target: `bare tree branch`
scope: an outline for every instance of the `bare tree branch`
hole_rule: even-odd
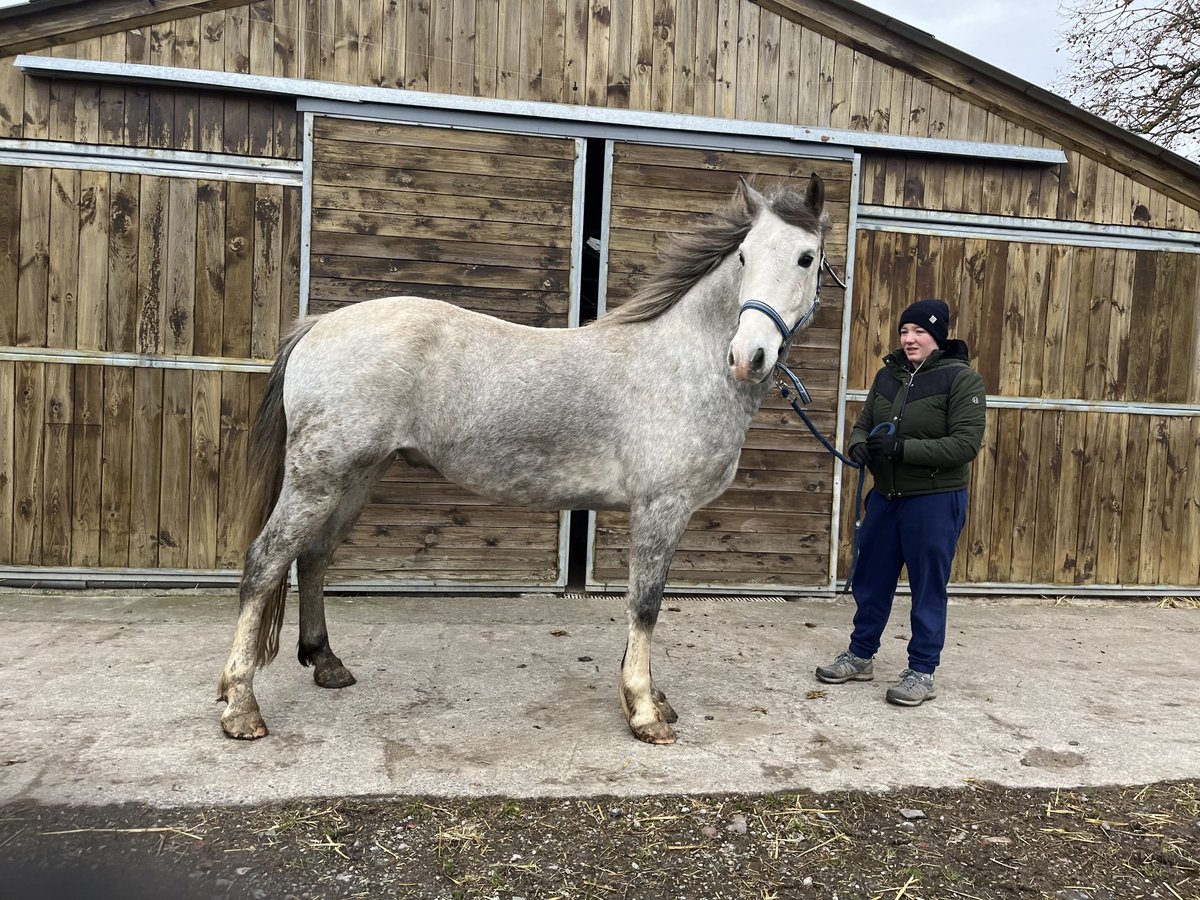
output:
[[[1060,10],[1069,21],[1061,36],[1073,64],[1054,86],[1073,102],[1119,126],[1143,136],[1196,161],[1200,161],[1200,0],[1060,0]]]

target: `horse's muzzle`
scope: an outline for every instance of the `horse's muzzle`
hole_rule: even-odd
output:
[[[738,352],[731,346],[728,358],[728,362],[735,380],[746,383],[761,383],[770,372],[774,364],[774,360],[767,361],[769,354],[761,346],[754,349],[752,353]]]

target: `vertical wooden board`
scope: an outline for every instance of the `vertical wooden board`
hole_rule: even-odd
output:
[[[1090,297],[1086,354],[1083,364],[1084,374],[1083,392],[1079,396],[1085,399],[1098,400],[1108,396],[1112,376],[1108,369],[1108,345],[1112,316],[1116,250],[1109,248],[1097,248],[1094,254],[1093,280]]]
[[[47,301],[48,297],[51,187],[52,169],[27,168],[22,171],[22,210],[20,228],[20,260],[17,284],[17,312],[16,345],[44,347],[47,339]]]
[[[1180,540],[1182,551],[1180,556],[1177,584],[1193,586],[1200,583],[1200,417],[1192,416],[1185,447],[1188,454],[1186,465],[1187,476],[1184,514],[1184,526]]]
[[[282,252],[278,305],[280,316],[278,335],[284,335],[299,317],[300,286],[299,282],[302,220],[303,216],[301,188],[284,188],[281,226]]]
[[[871,300],[876,294],[878,259],[883,236],[878,232],[860,230],[857,234],[854,269],[856,275],[851,299],[851,309],[848,365],[846,375],[846,386],[851,389],[866,389],[872,372],[867,355],[868,346]]]
[[[1000,409],[988,409],[983,441],[979,453],[972,465],[972,482],[967,526],[967,558],[965,562],[966,579],[973,582],[989,581],[992,558],[994,554],[992,525],[994,504],[997,500],[998,446],[1000,435]]]
[[[1077,541],[1075,584],[1093,584],[1096,580],[1096,560],[1099,549],[1099,518],[1102,492],[1103,432],[1105,413],[1088,412],[1081,414],[1083,421],[1083,458],[1080,471],[1078,517],[1079,524]]]
[[[23,116],[25,87],[27,79],[23,72],[13,65],[0,65],[0,137],[19,138],[23,137]]]
[[[170,180],[166,269],[160,328],[163,350],[167,355],[190,355],[194,353],[194,322],[196,299],[197,205],[197,183],[190,179],[175,178]]]
[[[676,64],[676,0],[654,0],[643,5],[649,8],[652,14],[649,44],[651,63],[648,74],[651,90],[649,109],[656,111],[679,111],[674,104],[675,92]],[[686,73],[680,72],[680,82],[687,82]]]
[[[24,78],[24,98],[23,132],[17,135],[29,140],[38,139],[44,140],[49,139],[50,125],[50,100],[51,82],[47,79]]]
[[[224,40],[226,13],[222,11],[203,13],[200,17],[201,28],[199,48],[200,68],[212,71],[223,71],[225,67]],[[198,99],[198,150],[209,152],[223,152],[224,113],[224,104],[221,96],[206,93]]]
[[[776,121],[784,123],[798,123],[797,110],[800,104],[801,79],[801,62],[802,28],[799,24],[786,19],[781,19],[779,41],[779,95]]]
[[[1036,466],[1039,481],[1035,504],[1031,570],[1030,579],[1031,583],[1050,584],[1060,581],[1055,558],[1056,529],[1061,505],[1060,498],[1064,452],[1070,452],[1063,444],[1063,423],[1065,414],[1061,411],[1047,410],[1026,413],[1037,417],[1041,431],[1039,438]]]
[[[71,503],[72,507],[69,566],[96,567],[100,565],[101,500],[103,417],[103,383],[104,367],[99,365],[75,365],[74,370],[74,399],[70,438],[73,452],[71,487]]]
[[[189,495],[187,546],[187,567],[192,568],[214,568],[218,567],[217,550],[217,518],[219,491],[222,375],[218,372],[197,371],[192,374],[191,421],[191,456]]]
[[[75,347],[86,350],[101,350],[105,348],[109,231],[110,216],[109,201],[109,173],[85,171],[80,173],[80,183],[78,221],[78,288],[76,313]]]
[[[496,97],[503,99],[519,99],[522,88],[522,25],[523,5],[515,0],[500,0],[497,11],[498,25],[496,55]],[[411,38],[414,25],[410,11],[409,34]]]
[[[716,0],[716,75],[715,116],[723,118],[734,118],[736,114],[737,99],[736,84],[738,73],[737,67],[740,23],[740,3],[736,0]]]
[[[21,204],[22,169],[14,166],[0,166],[0,345],[13,345],[16,341],[18,310],[18,283],[20,267]]]
[[[134,369],[130,504],[129,567],[159,567],[159,516],[162,481],[163,426],[163,375],[166,370],[153,368]]]
[[[940,285],[941,266],[940,252],[942,243],[939,238],[925,234],[918,234],[916,238],[916,249],[914,259],[913,299],[944,296]]]
[[[1144,501],[1142,506],[1141,529],[1142,539],[1138,573],[1138,584],[1157,584],[1161,582],[1162,552],[1165,541],[1165,520],[1164,511],[1168,503],[1165,494],[1165,489],[1169,443],[1168,418],[1161,416],[1147,416],[1148,441],[1146,457]]]
[[[100,565],[108,567],[125,567],[129,565],[131,508],[133,499],[132,440],[134,368],[106,367],[104,371],[104,397],[102,429]]]
[[[1167,453],[1164,468],[1161,473],[1163,484],[1162,499],[1163,539],[1158,548],[1160,555],[1159,580],[1167,584],[1189,584],[1191,561],[1195,549],[1184,544],[1184,535],[1191,532],[1187,522],[1188,517],[1195,517],[1196,511],[1189,500],[1195,491],[1190,487],[1195,477],[1197,458],[1196,447],[1191,438],[1191,423],[1188,417],[1174,416],[1166,420]]]
[[[1134,251],[1121,249],[1114,252],[1113,284],[1111,294],[1109,332],[1106,344],[1106,365],[1107,379],[1103,400],[1120,400],[1126,392],[1130,351],[1129,331],[1131,325],[1135,255]]]
[[[1172,344],[1170,336],[1172,330],[1187,328],[1187,320],[1180,321],[1178,313],[1179,296],[1186,297],[1189,290],[1177,282],[1176,270],[1183,255],[1162,252],[1159,256],[1155,269],[1155,283],[1152,291],[1145,299],[1145,315],[1150,319],[1148,341],[1138,348],[1143,352],[1149,351],[1155,356],[1154,348],[1169,348]],[[1149,368],[1144,399],[1153,402],[1167,402],[1170,395],[1169,380],[1171,365],[1169,359],[1151,363]]]
[[[1004,269],[997,269],[996,274],[1002,278],[999,288],[999,317],[991,320],[990,334],[998,334],[994,342],[1000,344],[999,363],[999,393],[1011,396],[1020,394],[1026,339],[1032,332],[1027,331],[1023,308],[1027,293],[1028,245],[1020,242],[1012,242],[1007,245],[1007,256]]]
[[[134,352],[136,348],[138,293],[138,274],[141,209],[139,203],[141,176],[114,173],[110,177],[111,200],[107,251],[106,326],[106,349],[113,352]]]
[[[1028,337],[1023,348],[1019,385],[1016,391],[1024,396],[1042,396],[1042,381],[1047,343],[1047,324],[1046,320],[1049,294],[1049,270],[1053,246],[1048,244],[1030,243],[1026,247],[1026,264],[1024,294],[1022,299],[1024,332]]]
[[[45,413],[42,488],[42,531],[41,564],[45,566],[63,566],[68,564],[71,556],[72,488],[73,459],[70,436],[73,413],[73,366],[48,364],[45,368]]]
[[[1121,545],[1124,492],[1124,483],[1131,473],[1126,453],[1129,420],[1134,417],[1114,412],[1106,412],[1103,417],[1098,453],[1099,457],[1099,473],[1097,513],[1097,547],[1095,571],[1096,584],[1120,584]],[[1133,477],[1140,477],[1140,469]]]
[[[674,59],[676,59],[676,72],[673,72],[673,84],[671,102],[668,108],[681,115],[693,115],[696,111],[696,91],[700,86],[697,79],[701,77],[696,70],[696,0],[675,0],[674,5]]]
[[[905,118],[904,112],[907,106],[912,77],[898,71],[893,75],[890,96],[885,99],[888,112],[889,132],[893,134],[904,134]],[[904,188],[907,172],[906,162],[901,154],[887,154],[884,161],[884,187],[882,201],[886,206],[904,206]]]
[[[14,506],[12,560],[15,565],[40,565],[43,521],[42,488],[44,444],[45,374],[46,364],[23,361],[16,363],[12,418],[14,425],[14,469],[13,492]]]
[[[281,266],[283,236],[281,230],[283,187],[259,184],[255,191],[253,258],[253,273],[250,356],[266,359],[273,357],[279,342]]]
[[[430,8],[427,2],[409,2],[406,9],[405,32],[405,87],[411,90],[429,90],[430,52]],[[520,9],[514,7],[510,10],[517,16],[518,26],[520,19]]]
[[[303,78],[302,60],[303,36],[300,20],[300,7],[308,5],[306,0],[274,0],[273,29],[273,61],[271,74],[277,77],[296,78]]]
[[[815,124],[819,116],[818,108],[821,95],[821,37],[817,32],[804,27],[800,33],[798,84],[799,93],[794,121],[800,124]]]
[[[1057,575],[1055,581],[1068,584],[1080,582],[1078,557],[1079,517],[1081,494],[1080,484],[1085,452],[1084,441],[1085,413],[1067,412],[1062,414],[1062,459],[1058,515],[1055,531],[1055,560]]]
[[[1063,245],[1054,245],[1049,252],[1046,297],[1046,307],[1042,332],[1044,348],[1042,356],[1043,368],[1039,378],[1042,396],[1057,398],[1066,397],[1064,386],[1065,353],[1068,341],[1068,319],[1071,299],[1070,293],[1073,280],[1074,248]]]
[[[1003,333],[1006,311],[1006,276],[1011,245],[1001,241],[988,241],[986,245],[984,268],[985,279],[978,300],[978,335],[976,339],[977,366],[988,388],[989,393],[1000,393],[1005,377],[1001,364],[1001,356],[1004,341]]]
[[[1064,396],[1072,398],[1085,398],[1085,371],[1094,269],[1097,249],[1089,247],[1078,247],[1074,249],[1066,317],[1062,375],[1062,391]]]
[[[166,294],[165,266],[168,261],[167,229],[169,210],[169,178],[146,175],[141,177],[140,206],[137,301],[135,313],[135,351],[142,354],[162,353],[164,348],[164,336],[162,332]]]
[[[232,182],[226,186],[225,229],[225,298],[223,312],[222,356],[246,358],[250,356],[253,292],[255,185]]]
[[[479,33],[475,18],[476,4],[471,0],[467,0],[454,9],[453,33],[450,48],[452,64],[451,74],[452,76],[451,93],[464,96],[474,96],[475,76],[475,46]]]
[[[588,0],[565,0],[564,73],[563,100],[569,104],[588,105],[589,96],[588,79],[590,69],[589,44],[590,36],[589,31],[592,3]],[[477,36],[480,29],[476,28]]]
[[[49,213],[50,223],[48,255],[47,333],[46,346],[56,348],[74,348],[76,344],[77,299],[79,282],[79,172],[74,170],[52,170]]]
[[[569,77],[566,45],[567,39],[566,0],[543,0],[543,9],[541,19],[541,39],[539,43],[537,61],[538,80],[530,86],[532,99],[555,103],[567,102],[571,92],[567,81]],[[536,34],[537,28],[536,22],[533,27]]]
[[[755,119],[764,122],[774,122],[787,121],[781,117],[781,74],[782,70],[780,49],[781,26],[779,17],[764,10],[759,17],[759,41],[756,74],[758,86],[757,91]]]
[[[13,542],[15,517],[14,502],[14,487],[16,479],[16,450],[15,415],[0,416],[0,565],[13,565]],[[16,363],[8,360],[0,360],[0,401],[15,412]]]
[[[236,13],[247,20],[249,73],[264,76],[273,74],[276,60],[276,55],[274,43],[276,30],[274,23],[275,8],[272,0],[258,0],[241,9]]]
[[[100,143],[100,86],[95,83],[80,82],[76,85],[75,100],[73,116],[74,123],[72,140],[79,143]],[[77,58],[89,60],[102,60],[102,42],[100,37],[82,40],[76,44]]]
[[[1139,583],[1140,573],[1140,561],[1144,543],[1150,540],[1150,535],[1143,530],[1143,515],[1146,498],[1146,485],[1148,474],[1146,470],[1150,436],[1150,417],[1143,415],[1131,415],[1125,430],[1124,462],[1121,504],[1118,517],[1120,534],[1116,578],[1116,583],[1130,585]]]
[[[996,428],[997,432],[993,495],[991,506],[992,522],[990,528],[988,581],[1013,581],[1013,548],[1016,518],[1018,480],[1021,464],[1018,457],[1021,432],[1020,410],[998,408],[996,416]]]
[[[196,227],[194,289],[194,317],[192,331],[192,353],[203,356],[221,356],[223,337],[223,310],[225,295],[225,182],[213,181],[199,181],[196,188]]]
[[[650,109],[653,99],[654,0],[634,0],[631,7],[631,43],[629,108],[639,110]],[[540,1],[537,5],[540,10]]]
[[[634,0],[609,0],[610,21],[608,47],[608,81],[605,105],[611,108],[629,108],[633,79],[633,25],[635,4]]]
[[[607,105],[609,77],[608,63],[610,56],[610,51],[612,19],[611,0],[593,0],[590,6],[587,35],[586,92],[586,105],[591,106],[603,107]]]
[[[453,92],[454,76],[453,43],[454,14],[452,3],[448,0],[430,0],[430,43],[429,90],[438,93],[449,93]]]
[[[218,448],[218,484],[215,547],[215,568],[240,568],[244,549],[246,505],[249,488],[246,477],[247,440],[251,422],[251,410],[248,391],[249,375],[242,373],[225,372],[221,374],[220,425]]]
[[[1200,284],[1200,258],[1193,254],[1174,254],[1174,280],[1164,295],[1163,300],[1171,299],[1176,305],[1176,312],[1163,344],[1166,354],[1166,380],[1164,396],[1171,403],[1193,403],[1197,400],[1191,389],[1192,382],[1200,377],[1200,307],[1197,297],[1197,289]],[[1129,342],[1130,356],[1143,354],[1144,345]]]
[[[1037,410],[1019,410],[1016,423],[1020,433],[1015,447],[1014,508],[1011,536],[1011,556],[1009,569],[1001,580],[1019,583],[1030,583],[1034,581],[1035,536],[1037,531],[1038,496],[1043,487],[1039,480],[1041,417]]]

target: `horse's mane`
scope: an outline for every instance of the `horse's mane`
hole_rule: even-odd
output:
[[[754,222],[756,211],[747,200],[745,192],[739,189],[727,207],[707,216],[692,233],[670,235],[668,244],[660,254],[660,266],[655,278],[640,288],[622,305],[600,317],[595,324],[602,326],[651,320],[669,309],[704,276],[715,269],[724,258],[736,250]],[[761,194],[771,211],[788,224],[823,234],[829,229],[829,219],[827,213],[815,214],[803,194],[786,185],[777,184],[762,190]]]

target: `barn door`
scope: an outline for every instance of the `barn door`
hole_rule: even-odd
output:
[[[749,430],[735,481],[721,497],[696,513],[682,539],[669,573],[669,586],[679,589],[774,590],[827,588],[832,580],[831,561],[836,493],[832,458],[808,432],[774,390]],[[613,146],[607,236],[606,308],[618,307],[653,272],[659,241],[669,232],[686,231],[694,217],[720,207],[731,197],[739,176],[793,179],[802,190],[814,170],[824,179],[833,226],[825,250],[837,272],[845,272],[853,168],[851,161],[617,143]],[[794,340],[788,362],[814,398],[808,410],[817,427],[832,438],[837,429],[844,301],[842,290],[827,277],[817,320]],[[588,564],[588,587],[603,588],[626,583],[629,541],[627,515],[605,512],[594,515]]]
[[[307,311],[318,314],[373,297],[413,294],[436,298],[528,325],[565,327],[578,321],[578,193],[582,180],[582,145],[578,140],[316,116],[313,122],[311,147],[312,183]],[[566,514],[497,506],[446,481],[437,473],[394,462],[330,569],[331,587],[378,587],[522,589],[566,584]]]

